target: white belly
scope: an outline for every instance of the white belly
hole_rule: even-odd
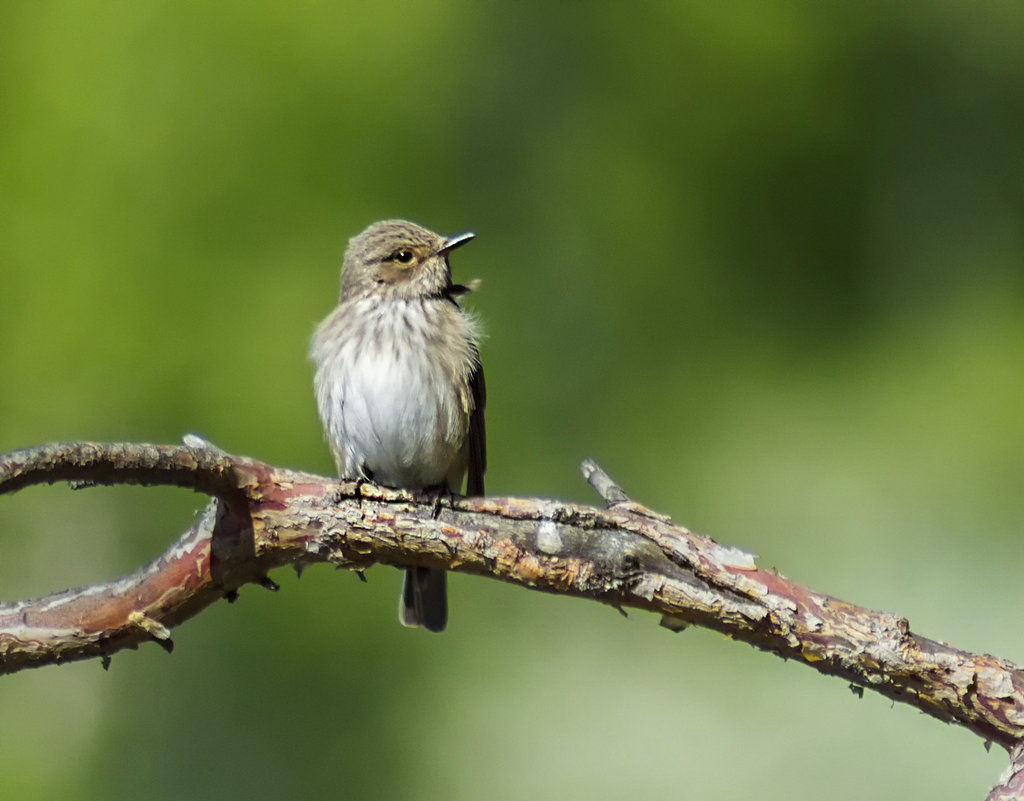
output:
[[[453,361],[438,359],[438,347],[451,349],[450,340],[439,341],[436,317],[425,317],[423,306],[397,301],[385,304],[358,303],[335,312],[343,316],[325,321],[314,338],[313,355],[318,364],[316,379],[318,408],[341,474],[346,477],[363,476],[389,486],[421,488],[447,483],[454,475],[456,484],[465,467],[468,418],[464,386],[473,365],[469,359],[460,363],[463,369],[453,372]],[[448,328],[457,343],[471,353],[473,330],[458,314],[456,328]],[[354,337],[353,329],[363,332]]]
[[[429,355],[412,353],[396,359],[391,353],[374,359],[366,355],[358,356],[348,372],[344,385],[342,425],[346,473],[355,474],[367,470],[377,482],[392,486],[423,487],[443,483],[460,450],[464,433],[453,429],[451,418],[460,401],[442,373],[429,367]]]

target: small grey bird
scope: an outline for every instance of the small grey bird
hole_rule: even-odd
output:
[[[392,487],[458,492],[466,476],[466,495],[483,495],[485,466],[484,381],[478,350],[479,331],[475,320],[461,309],[457,300],[471,288],[452,283],[448,254],[474,237],[472,233],[446,238],[408,221],[390,220],[375,223],[350,240],[342,265],[340,303],[318,327],[312,341],[311,356],[316,365],[315,388],[319,414],[341,477],[367,479]],[[425,568],[409,568],[405,574],[398,615],[403,624],[443,632],[447,622],[446,572]]]

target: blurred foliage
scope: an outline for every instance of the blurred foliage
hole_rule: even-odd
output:
[[[314,412],[306,350],[313,326],[334,304],[339,259],[348,237],[375,219],[403,215],[446,233],[474,229],[480,238],[453,260],[458,279],[484,279],[472,303],[488,326],[490,491],[595,500],[575,471],[582,456],[594,456],[639,499],[725,541],[760,552],[764,563],[845,599],[906,614],[920,633],[1024,662],[1019,567],[1024,556],[1024,148],[1024,7],[1015,3],[495,3],[83,3],[12,0],[0,13],[0,452],[63,439],[176,441],[195,430],[228,450],[323,473],[332,468]],[[979,797],[1004,766],[972,736],[867,694],[860,702],[841,684],[699,630],[671,637],[650,617],[454,576],[451,631],[439,638],[402,630],[394,620],[398,574],[378,567],[367,585],[321,567],[272,595],[253,587],[178,630],[173,658],[154,646],[115,657],[109,675],[90,662],[3,678],[0,765],[8,798],[366,797],[404,799],[691,797],[851,798]],[[7,600],[118,575],[163,550],[204,500],[171,490],[119,489],[72,493],[57,486],[0,498],[0,594]]]

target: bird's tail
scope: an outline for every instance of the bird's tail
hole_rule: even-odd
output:
[[[399,608],[399,617],[402,624],[408,627],[421,627],[432,632],[444,632],[447,622],[447,575],[445,571],[421,567],[405,569],[402,592]]]

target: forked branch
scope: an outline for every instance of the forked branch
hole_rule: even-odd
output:
[[[123,578],[38,599],[0,605],[0,673],[90,657],[108,659],[113,652],[151,639],[170,649],[172,629],[222,597],[232,599],[241,585],[254,582],[273,588],[267,572],[276,567],[322,562],[359,570],[378,563],[400,566],[422,565],[495,578],[534,589],[660,613],[665,626],[676,631],[690,624],[711,628],[767,651],[913,706],[941,720],[957,723],[1011,751],[1024,735],[1024,673],[1017,665],[992,656],[966,652],[913,633],[906,618],[862,608],[808,589],[757,565],[753,555],[694,533],[633,501],[593,462],[583,464],[585,477],[608,504],[604,509],[538,498],[460,498],[438,510],[435,497],[277,468],[249,458],[231,456],[193,436],[182,446],[75,443],[28,449],[0,457],[0,494],[38,483],[163,484],[190,487],[213,496],[213,501],[180,539],[152,563]]]

